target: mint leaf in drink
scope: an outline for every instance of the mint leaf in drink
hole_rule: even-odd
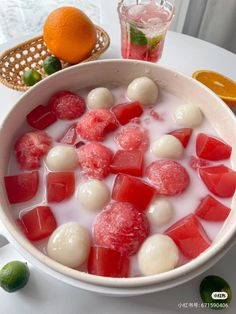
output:
[[[131,26],[130,27],[130,39],[131,43],[143,46],[146,45],[147,45],[148,42],[146,37],[144,33],[138,30],[134,24]]]

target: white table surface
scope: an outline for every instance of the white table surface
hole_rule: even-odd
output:
[[[92,294],[66,285],[47,276],[35,269],[30,264],[31,272],[30,279],[28,285],[23,289],[13,294],[9,294],[0,289],[0,313],[9,314],[82,314],[159,314],[190,313],[194,311],[197,313],[213,313],[212,310],[190,307],[194,302],[201,303],[201,301],[198,290],[200,282],[206,275],[213,274],[224,277],[230,284],[234,295],[236,288],[235,268],[236,252],[236,245],[217,264],[205,273],[185,284],[162,292],[144,296],[125,298],[114,298]],[[208,69],[220,72],[230,77],[236,81],[236,73],[235,69],[236,59],[235,55],[221,48],[197,39],[184,35],[172,32],[168,32],[163,55],[160,64],[173,68],[188,75],[199,69]],[[120,41],[119,26],[115,10],[113,1],[106,1],[106,7],[102,12],[101,25],[107,29],[111,38],[111,47],[102,58],[120,58]],[[0,122],[14,104],[21,94],[11,90],[0,84]],[[10,260],[22,258],[15,250],[11,244],[3,245],[4,243],[0,236],[0,267]],[[226,313],[235,313],[236,305],[236,301],[235,297]],[[0,52],[10,46],[16,44],[16,41],[0,46]],[[179,303],[186,303],[187,308],[180,308]],[[18,41],[22,41],[21,37]],[[101,0],[103,4],[105,1]]]

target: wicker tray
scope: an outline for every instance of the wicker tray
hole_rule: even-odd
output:
[[[25,85],[22,80],[22,76],[25,70],[30,69],[28,68],[36,69],[40,72],[43,78],[47,76],[43,69],[42,65],[43,61],[47,56],[52,55],[44,43],[43,36],[37,36],[14,47],[10,49],[5,51],[0,57],[0,82],[12,89],[20,91],[26,91],[29,87]],[[95,60],[109,47],[110,41],[108,34],[100,27],[96,26],[97,34],[97,42],[95,47],[90,57],[81,62],[86,62],[90,61]],[[71,66],[71,64],[61,61],[63,69],[64,68]]]

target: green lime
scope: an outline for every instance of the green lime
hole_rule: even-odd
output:
[[[24,83],[28,86],[32,86],[41,80],[42,78],[41,74],[38,71],[31,69],[28,70],[27,69],[23,75],[23,79]]]
[[[27,264],[20,261],[12,261],[3,266],[3,267],[0,271],[0,285],[5,291],[10,292],[14,292],[24,287],[27,283],[29,279],[30,273]]]
[[[200,285],[200,294],[203,301],[203,302],[207,304],[209,308],[218,310],[219,309],[226,309],[231,301],[232,297],[232,292],[230,287],[228,283],[222,278],[218,276],[206,276],[202,281]]]
[[[49,74],[49,75],[54,73],[58,71],[62,68],[60,60],[57,57],[53,56],[48,56],[43,62],[43,67],[46,73]]]
[[[143,46],[147,45],[147,39],[144,33],[138,29],[136,23],[132,23],[130,26],[130,39],[131,43]]]

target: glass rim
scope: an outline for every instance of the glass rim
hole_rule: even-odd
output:
[[[168,9],[164,11],[168,11],[169,13],[167,20],[166,19],[165,24],[169,24],[172,20],[174,16],[175,12],[175,5],[170,2],[166,0],[160,0],[164,3],[160,6],[165,9],[167,8]],[[120,19],[122,15],[122,8],[127,7],[124,3],[125,0],[120,0],[118,3],[117,9]],[[142,27],[145,25],[153,24],[151,26],[159,24],[161,23],[152,23],[148,22],[144,23],[135,22],[137,27]],[[127,17],[126,22],[128,22],[129,18],[128,19]]]

